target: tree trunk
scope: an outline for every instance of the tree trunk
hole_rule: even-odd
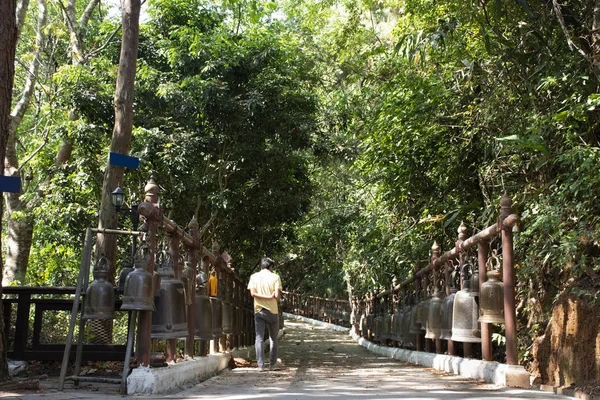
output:
[[[15,281],[24,284],[27,270],[33,233],[34,221],[27,204],[21,200],[21,193],[4,193],[7,205],[8,226],[6,261],[3,277],[2,284],[8,285]],[[40,63],[38,56],[44,45],[45,37],[43,30],[46,24],[47,14],[45,0],[38,0],[38,20],[34,52],[25,86],[21,98],[11,113],[11,121],[5,159],[5,175],[10,176],[19,176],[20,170],[16,144],[17,131],[33,96]]]
[[[6,148],[10,127],[10,110],[12,99],[12,92],[14,76],[14,62],[15,56],[17,35],[16,18],[16,0],[2,0],[0,3],[0,160],[5,159]],[[1,302],[2,290],[0,286],[0,381],[5,381],[10,379],[6,355],[7,349],[6,338],[4,334],[3,317],[3,308]],[[2,216],[3,198],[0,196],[0,223]],[[0,162],[0,173],[3,174],[4,170],[4,165]],[[0,265],[2,265],[2,258],[0,252]]]
[[[134,87],[138,49],[139,29],[140,0],[121,0],[122,16],[122,41],[114,101],[115,115],[115,120],[110,151],[121,154],[128,154],[130,146],[132,133]],[[111,198],[111,193],[118,185],[122,185],[123,167],[112,166],[107,161],[102,190],[102,199],[98,225],[99,229],[108,228],[113,229],[117,227],[116,214]],[[110,282],[115,283],[116,237],[113,235],[105,235],[99,234],[97,241],[97,254],[103,254],[109,261],[110,266],[109,277]]]

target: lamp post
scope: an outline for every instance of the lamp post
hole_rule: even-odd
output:
[[[132,230],[138,230],[139,221],[138,204],[132,203],[131,207],[123,207],[125,200],[125,192],[118,186],[111,194],[112,203],[117,213],[121,213],[129,217],[132,224]],[[136,235],[132,236],[132,241],[131,256],[133,260],[135,256],[137,244],[137,240]]]

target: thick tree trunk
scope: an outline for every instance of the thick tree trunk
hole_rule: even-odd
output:
[[[121,0],[122,16],[122,41],[114,101],[115,115],[115,120],[110,151],[121,154],[125,154],[129,152],[132,134],[134,83],[135,79],[139,36],[139,28],[140,0]],[[118,185],[122,185],[123,167],[112,166],[107,161],[102,190],[102,198],[98,228],[116,228],[116,213],[111,200],[111,193]],[[116,242],[114,235],[105,235],[99,234],[97,242],[97,254],[103,254],[109,260],[111,267],[109,274],[110,282],[114,283],[115,278]]]
[[[16,0],[2,0],[0,3],[0,161],[5,158],[6,147],[9,134],[10,124],[10,112],[14,74],[14,63],[16,47],[17,34],[16,17]],[[6,337],[4,336],[3,315],[3,306],[0,304],[0,381],[5,381],[10,379],[6,355]],[[0,196],[0,222],[2,217],[2,210],[3,200]],[[3,175],[4,165],[0,162],[0,173]],[[0,265],[2,265],[2,258],[0,252]],[[0,303],[1,299],[2,291],[0,286]]]
[[[33,233],[34,221],[27,204],[21,200],[21,193],[5,193],[7,205],[8,227],[6,261],[3,277],[2,284],[8,285],[15,281],[24,284],[27,270]],[[17,131],[33,96],[40,63],[38,56],[44,45],[45,37],[43,30],[46,24],[47,14],[45,0],[38,0],[38,20],[34,52],[25,86],[20,99],[11,113],[11,121],[5,159],[5,175],[10,176],[19,176],[20,172],[16,143]]]

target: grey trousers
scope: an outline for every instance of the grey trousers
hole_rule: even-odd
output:
[[[270,340],[270,358],[271,366],[276,363],[278,354],[278,338],[277,338],[279,327],[279,320],[278,315],[271,313],[269,310],[263,309],[254,315],[256,337],[255,346],[257,362],[259,368],[264,368],[264,345],[265,327],[267,327]]]

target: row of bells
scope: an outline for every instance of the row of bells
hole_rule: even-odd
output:
[[[362,332],[372,331],[376,341],[392,340],[402,342],[405,347],[415,347],[417,335],[425,333],[425,339],[439,339],[475,343],[481,342],[480,323],[504,323],[503,285],[500,279],[500,271],[493,270],[487,272],[488,279],[477,292],[470,289],[473,279],[465,281],[464,288],[458,292],[455,288],[451,288],[451,294],[442,299],[439,289],[435,291],[432,297],[413,306],[407,305],[393,314],[379,315],[370,314],[361,316],[360,327]],[[478,279],[477,274],[473,274],[472,278]],[[479,306],[475,299],[479,296]]]
[[[119,282],[123,292],[123,299],[121,310],[130,311],[153,311],[151,337],[155,339],[175,339],[187,337],[187,308],[192,302],[191,296],[194,291],[192,287],[193,279],[189,279],[191,268],[186,268],[180,279],[175,278],[172,268],[159,269],[159,273],[151,274],[146,270],[147,260],[136,260],[135,268],[122,271]],[[195,293],[195,340],[210,340],[222,337],[225,334],[242,333],[251,332],[253,320],[252,312],[215,297],[210,297],[200,293]],[[94,279],[86,291],[83,319],[115,319],[115,289],[107,280],[108,274],[108,265],[106,260],[101,258],[94,269]]]

